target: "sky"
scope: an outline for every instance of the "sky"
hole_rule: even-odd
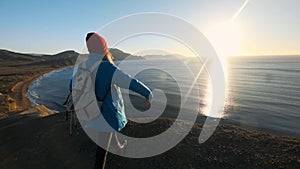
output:
[[[248,0],[246,4],[244,0],[153,0],[149,1],[131,0],[114,0],[108,1],[92,0],[88,1],[76,0],[54,0],[50,1],[46,0],[28,0],[24,1],[10,0],[1,0],[0,3],[0,48],[25,53],[43,53],[52,54],[67,50],[74,50],[80,52],[84,46],[84,40],[86,33],[97,30],[112,21],[125,16],[137,13],[150,12],[160,12],[169,14],[180,17],[193,25],[203,33],[217,50],[224,55],[283,55],[300,54],[300,12],[299,8],[300,4],[300,0]],[[129,42],[125,42],[119,46],[121,49],[132,53],[136,53],[146,48],[161,49],[171,53],[178,53],[184,55],[191,54],[181,45],[175,44],[172,40],[161,37],[153,37],[146,36],[133,39]],[[153,43],[153,39],[162,43]]]

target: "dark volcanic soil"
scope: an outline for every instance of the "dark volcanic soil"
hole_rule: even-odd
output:
[[[160,155],[141,159],[125,158],[109,153],[106,168],[127,168],[125,169],[137,168],[217,168],[300,168],[300,139],[270,135],[261,132],[251,131],[230,125],[223,124],[218,127],[216,131],[209,140],[202,144],[198,144],[198,137],[200,133],[202,124],[195,124],[188,136],[174,148]],[[73,135],[69,135],[68,124],[64,119],[64,114],[56,114],[45,117],[37,117],[38,113],[23,115],[15,114],[0,121],[0,156],[1,160],[0,164],[0,168],[11,169],[36,169],[47,168],[67,169],[65,168],[80,169],[93,168],[95,157],[96,146],[87,136],[80,127],[77,127]],[[132,136],[141,137],[146,133],[149,134],[159,132],[170,126],[174,121],[166,118],[161,118],[150,124],[147,129],[140,127],[135,123],[130,122],[122,132]]]

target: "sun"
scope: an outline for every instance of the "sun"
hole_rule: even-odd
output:
[[[211,25],[204,31],[205,36],[206,36],[215,49],[218,55],[222,57],[223,58],[230,56],[238,56],[240,53],[239,47],[240,35],[238,27],[235,23],[231,22],[219,22],[219,23]]]

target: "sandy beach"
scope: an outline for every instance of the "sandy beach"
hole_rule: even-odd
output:
[[[22,110],[30,108],[30,103],[27,97],[25,96],[29,86],[31,83],[43,75],[52,71],[56,69],[45,69],[47,70],[42,70],[42,71],[37,73],[37,74],[30,77],[29,77],[23,81],[19,82],[15,85],[12,87],[11,91],[12,93],[10,94],[12,98],[16,100],[16,104],[17,110]]]
[[[12,85],[8,84],[4,87],[10,89],[5,94],[9,95],[10,98],[14,101],[10,103],[7,103],[7,106],[11,106],[8,104],[14,104],[9,108],[9,112],[5,112],[8,116],[10,111],[11,112],[26,110],[26,109],[30,108],[30,103],[27,97],[25,96],[29,86],[32,82],[40,77],[46,73],[48,73],[56,69],[52,68],[43,68],[45,69],[41,69],[38,71],[29,71],[25,69],[19,70],[14,70],[14,73],[19,71],[23,74],[19,75],[18,75],[17,79],[15,79],[9,76],[5,77],[6,79],[13,79],[13,81]],[[3,73],[8,71],[6,67],[6,69],[2,67],[0,69],[3,75]],[[20,82],[16,80],[20,79]],[[0,113],[3,114],[3,112]]]
[[[0,50],[1,59],[0,68],[0,106],[0,117],[2,116],[7,117],[11,112],[15,112],[25,110],[30,108],[30,104],[28,100],[25,95],[27,91],[30,84],[35,80],[40,77],[44,74],[54,70],[60,69],[74,64],[76,58],[78,54],[73,51],[68,51],[60,53],[53,55],[33,56],[33,55],[17,53],[5,50]]]

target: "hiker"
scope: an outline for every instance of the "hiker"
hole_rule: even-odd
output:
[[[124,128],[127,123],[127,120],[125,114],[124,103],[120,89],[121,88],[128,88],[129,83],[129,89],[145,97],[145,103],[147,107],[151,107],[151,100],[153,96],[149,88],[141,82],[136,79],[125,73],[116,66],[113,61],[111,53],[110,53],[105,39],[95,32],[87,33],[86,39],[86,43],[89,54],[88,59],[86,64],[94,62],[93,59],[96,61],[99,57],[103,57],[96,72],[95,79],[95,94],[98,101],[102,101],[102,105],[99,108],[104,118],[113,130],[103,129],[96,129],[102,131],[98,133],[99,139],[107,145],[105,150],[99,146],[97,146],[95,168],[104,168],[108,149],[111,141],[115,142],[117,146],[121,149],[127,144],[126,139],[124,143],[120,143],[115,132],[120,131]]]

